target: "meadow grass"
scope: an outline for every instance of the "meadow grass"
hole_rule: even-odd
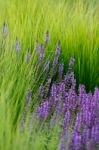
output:
[[[53,57],[54,52],[57,41],[60,40],[61,42],[61,50],[62,48],[61,58],[65,58],[65,65],[67,65],[69,61],[70,55],[74,55],[76,59],[75,71],[76,77],[78,83],[84,83],[88,90],[93,89],[96,85],[99,86],[99,66],[98,68],[99,61],[98,57],[99,57],[99,16],[98,12],[99,6],[99,1],[85,1],[81,0],[75,1],[76,0],[70,1],[71,0],[66,1],[66,0],[61,1],[59,0],[55,1],[51,0],[39,0],[41,1],[35,0],[27,0],[23,1],[9,0],[11,1],[5,0],[7,1],[0,1],[0,29],[4,21],[8,24],[9,28],[9,34],[8,41],[10,41],[13,50],[13,46],[16,36],[21,40],[22,44],[22,50],[24,54],[28,46],[33,52],[34,45],[37,39],[41,44],[44,40],[44,36],[47,30],[49,31],[50,35],[50,40],[48,46],[46,50],[47,56]]]
[[[44,41],[46,31],[48,30],[50,34],[50,40],[48,45],[46,49],[46,58],[49,56],[52,60],[56,47],[57,41],[60,40],[61,44],[61,55],[60,60],[63,59],[65,60],[65,72],[67,71],[67,67],[69,60],[72,55],[74,56],[76,61],[74,67],[75,75],[77,80],[77,84],[81,83],[85,83],[87,91],[93,90],[95,86],[99,86],[99,12],[98,14],[99,6],[99,2],[94,0],[94,1],[89,0],[85,1],[81,0],[31,0],[6,0],[4,1],[0,0],[0,46],[2,42],[2,26],[5,21],[8,26],[8,35],[6,39],[6,43],[4,57],[2,54],[2,50],[0,47],[0,150],[17,150],[15,149],[24,150],[28,149],[32,150],[57,150],[59,141],[58,136],[60,130],[58,125],[50,131],[45,128],[40,131],[40,133],[38,129],[40,128],[37,122],[34,122],[34,128],[32,129],[33,133],[32,133],[26,128],[24,132],[20,132],[20,119],[23,113],[24,105],[27,89],[32,86],[34,94],[33,95],[33,104],[39,101],[38,90],[40,79],[41,74],[42,76],[43,68],[40,75],[39,75],[35,84],[32,84],[35,77],[36,69],[37,69],[35,64],[37,59],[34,53],[34,48],[37,39],[41,43],[45,42]],[[15,54],[14,49],[16,37],[21,41],[22,47],[22,53],[19,57]],[[28,47],[30,48],[31,54],[31,59],[29,64],[27,65],[24,59],[25,54]]]

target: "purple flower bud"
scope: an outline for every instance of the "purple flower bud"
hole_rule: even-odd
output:
[[[50,105],[49,101],[46,101],[42,103],[41,104],[38,109],[39,116],[41,119],[45,119],[48,115],[50,109]]]
[[[51,80],[53,79],[49,78],[48,79],[47,83],[50,84],[51,84]]]
[[[74,131],[80,133],[81,132],[82,122],[82,113],[78,112],[76,117],[75,128],[74,126]]]
[[[94,126],[93,125],[92,132],[92,139],[93,139],[95,143],[99,143],[99,124],[98,124]]]
[[[29,90],[28,91],[26,98],[26,103],[30,103],[32,96],[32,90],[31,89]]]
[[[64,63],[61,63],[59,66],[59,79],[62,80],[63,69],[64,67]]]
[[[45,43],[47,44],[49,41],[49,32],[47,30],[46,34]]]
[[[84,116],[85,120],[85,124],[90,128],[92,128],[92,127],[94,124],[95,117],[91,111],[89,111],[85,110],[85,115]]]
[[[60,53],[60,40],[57,44],[55,55],[55,56],[59,57]]]
[[[63,128],[65,129],[69,127],[70,121],[70,117],[71,115],[69,110],[65,113],[64,122]]]
[[[42,44],[41,45],[39,51],[39,57],[41,63],[44,57],[44,48]]]
[[[66,140],[64,135],[63,134],[60,140],[59,150],[65,150],[66,148],[66,141],[64,140]]]
[[[44,95],[44,86],[43,88],[42,83],[39,89],[39,93],[42,98]]]
[[[30,49],[28,47],[26,54],[26,62],[29,63],[30,59]]]
[[[96,103],[98,102],[99,104],[99,89],[97,88],[96,87],[94,93],[93,98]]]
[[[86,97],[86,93],[85,86],[83,85],[79,85],[79,91],[78,89],[79,93],[79,102],[81,106],[84,101]]]
[[[55,68],[58,63],[58,57],[55,56],[53,63],[53,67],[55,70]]]
[[[70,59],[69,68],[71,68],[74,64],[75,60],[74,57],[71,57]]]
[[[90,136],[91,130],[92,129],[90,129],[85,126],[84,127],[82,135],[82,141],[85,146],[88,140],[89,141],[91,138],[91,134]]]
[[[51,96],[54,98],[56,98],[57,94],[57,88],[55,84],[53,84],[51,90]]]
[[[96,150],[95,145],[95,143],[91,140],[90,139],[87,143],[87,148],[86,146],[87,150]]]
[[[4,38],[5,37],[7,36],[8,32],[8,27],[6,23],[4,21],[3,25],[3,29],[2,30]]]
[[[20,52],[21,50],[21,44],[17,37],[16,36],[15,48],[16,52]]]
[[[39,50],[39,46],[38,41],[37,39],[36,42],[34,50]]]
[[[66,90],[65,92],[66,85],[65,87],[65,82],[60,82],[58,86],[58,93],[62,95],[62,96],[65,95],[65,94]]]
[[[47,58],[45,66],[45,71],[48,71],[49,70],[49,66],[50,62]]]
[[[73,136],[72,143],[73,141],[73,146],[74,150],[80,150],[82,146],[81,139],[82,141],[81,135],[79,135],[79,134],[75,132]]]

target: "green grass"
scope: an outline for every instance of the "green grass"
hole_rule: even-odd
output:
[[[77,80],[77,84],[81,83],[85,83],[87,91],[93,90],[95,86],[99,86],[99,12],[99,4],[98,0],[87,0],[86,2],[83,0],[4,0],[6,1],[0,0],[0,46],[2,39],[2,25],[4,21],[8,24],[9,28],[8,38],[7,36],[6,41],[5,53],[3,57],[1,54],[1,47],[0,50],[0,150],[17,150],[15,149],[23,150],[21,149],[28,150],[26,149],[35,150],[47,150],[46,143],[48,142],[48,150],[56,150],[58,141],[58,132],[56,132],[57,127],[51,131],[44,129],[39,133],[36,131],[39,129],[33,129],[33,135],[31,138],[31,133],[26,129],[22,134],[19,130],[19,123],[23,110],[24,103],[27,89],[32,86],[34,94],[33,101],[34,105],[38,100],[38,81],[35,89],[32,80],[35,78],[36,66],[35,67],[36,58],[33,51],[37,38],[41,44],[44,40],[45,34],[47,30],[49,30],[50,36],[50,40],[48,46],[46,50],[46,57],[50,56],[51,60],[55,51],[57,41],[60,40],[61,42],[61,57],[60,59],[64,58],[65,62],[65,73],[67,70],[67,66],[71,55],[74,55],[75,59],[75,65],[74,69],[76,78]],[[14,51],[14,46],[16,35],[22,43],[22,55],[17,57]],[[31,59],[30,64],[26,65],[25,61],[22,61],[28,46],[31,50]],[[48,141],[46,142],[47,139],[51,139]],[[39,128],[39,126],[35,128]],[[40,76],[37,77],[40,78]]]
[[[9,35],[8,40],[12,45],[12,50],[16,35],[22,42],[23,53],[25,53],[27,47],[30,47],[32,53],[36,39],[38,39],[40,43],[44,41],[44,35],[47,29],[50,33],[50,41],[48,47],[46,51],[48,56],[49,55],[52,57],[55,50],[55,47],[58,40],[62,41],[61,42],[61,48],[62,50],[61,57],[65,59],[65,63],[67,66],[70,56],[74,55],[76,59],[75,67],[75,71],[77,80],[77,83],[84,83],[86,86],[88,90],[93,89],[96,85],[99,86],[99,66],[98,68],[99,61],[98,56],[99,58],[99,15],[98,11],[99,7],[99,2],[97,1],[89,1],[85,2],[82,0],[74,1],[66,0],[68,1],[64,0],[63,1],[59,0],[57,2],[52,0],[39,0],[41,1],[35,0],[27,0],[23,1],[17,0],[10,0],[2,1],[0,0],[0,26],[2,29],[2,25],[5,20],[9,26]]]

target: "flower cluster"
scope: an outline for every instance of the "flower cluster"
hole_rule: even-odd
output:
[[[52,127],[59,122],[61,123],[62,131],[60,138],[60,142],[59,147],[60,150],[64,150],[68,149],[75,150],[81,150],[85,149],[89,150],[92,145],[93,149],[97,149],[97,144],[99,144],[99,89],[97,88],[96,87],[94,93],[88,92],[90,93],[87,93],[84,85],[79,85],[78,91],[77,93],[75,89],[76,85],[76,80],[74,75],[73,68],[75,60],[74,57],[71,57],[70,60],[67,73],[64,76],[64,63],[63,59],[59,64],[60,49],[61,50],[60,46],[60,42],[58,42],[57,45],[54,58],[53,60],[51,69],[48,67],[51,65],[49,59],[47,59],[45,63],[44,74],[48,73],[46,84],[41,83],[39,89],[39,94],[41,102],[37,108],[37,114],[42,124],[42,121],[48,121],[50,125],[50,127]],[[43,61],[44,55],[45,46],[47,43],[48,45],[49,38],[49,34],[47,31],[46,35],[45,44],[39,46],[38,42],[36,42],[36,46],[35,50],[37,50],[40,64]],[[58,68],[58,77],[57,82],[54,82],[53,78],[55,73],[56,68]],[[27,95],[27,100],[28,102],[31,96],[31,91],[28,97]],[[68,143],[69,140],[69,145]]]

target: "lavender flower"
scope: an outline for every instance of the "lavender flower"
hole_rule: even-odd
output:
[[[55,99],[57,95],[57,88],[55,84],[53,84],[51,90],[51,96]]]
[[[41,45],[39,51],[39,59],[41,63],[44,57],[44,48],[42,44]]]
[[[42,103],[41,104],[38,109],[39,116],[41,119],[45,119],[48,115],[50,109],[50,105],[49,101],[46,101]]]
[[[36,42],[34,50],[39,50],[39,44],[37,39]]]
[[[26,62],[29,63],[30,59],[30,49],[28,47],[26,54]]]
[[[16,36],[15,48],[16,52],[20,52],[21,50],[21,44],[17,37]]]
[[[42,98],[44,95],[44,88],[42,84],[41,85],[39,88],[39,93]]]
[[[59,66],[59,79],[62,80],[63,69],[64,67],[64,63],[61,63]]]
[[[79,112],[78,111],[76,118],[75,127],[74,128],[74,132],[76,132],[80,133],[81,132],[82,122],[82,114]]]
[[[4,21],[3,26],[2,32],[3,34],[4,39],[7,35],[8,33],[8,27],[6,23]]]
[[[60,41],[58,41],[56,49],[55,56],[59,57],[60,53]]]
[[[90,132],[91,134],[91,129],[90,129],[87,127],[85,125],[82,133],[82,141],[85,146],[88,140],[89,141],[91,139],[91,135]]]
[[[70,117],[71,115],[69,110],[65,113],[64,122],[63,128],[65,129],[69,127],[70,121]]]
[[[67,92],[65,90],[66,86],[64,81],[62,82],[60,82],[58,86],[58,94],[64,96],[65,96],[65,92]]]
[[[99,143],[99,124],[98,124],[94,126],[93,126],[91,135],[93,140],[95,143]]]
[[[75,61],[74,57],[71,57],[70,59],[69,68],[71,69],[73,66]]]
[[[46,34],[45,43],[46,45],[49,41],[49,32],[47,31]]]
[[[32,90],[31,89],[29,90],[28,91],[26,98],[26,103],[30,103],[30,101],[32,97]]]
[[[48,71],[49,70],[49,66],[50,62],[47,58],[45,66],[45,71]]]
[[[87,150],[96,150],[95,146],[95,142],[94,144],[93,140],[89,140],[87,143],[87,147],[86,145]]]
[[[84,85],[79,85],[79,90],[78,88],[79,94],[79,101],[80,105],[82,105],[84,101],[86,96],[86,92],[85,87]]]
[[[55,69],[55,68],[58,63],[58,57],[55,56],[53,63],[53,69]]]
[[[72,142],[73,146],[73,149],[76,150],[80,150],[82,146],[82,139],[81,135],[76,132],[75,132],[73,136]]]
[[[51,78],[48,78],[48,79],[47,83],[50,84],[51,82]]]

